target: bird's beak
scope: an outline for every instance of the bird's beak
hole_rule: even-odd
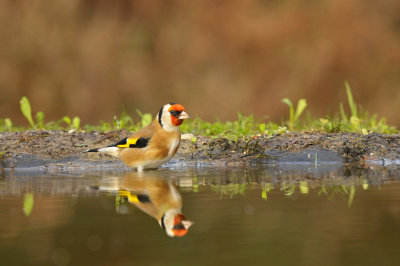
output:
[[[192,223],[194,222],[186,220],[182,220],[182,223],[186,229],[189,229],[190,226],[194,224]]]
[[[182,120],[190,118],[190,116],[184,111],[182,111],[178,118],[180,120]]]
[[[175,225],[173,229],[172,227],[172,231],[174,235],[174,236],[181,237],[187,234],[188,232],[189,227],[193,224],[193,222],[186,220],[181,220],[179,224]]]

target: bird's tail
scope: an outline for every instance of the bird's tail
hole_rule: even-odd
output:
[[[90,149],[85,152],[99,152],[103,153],[116,157],[118,157],[120,150],[118,147],[103,147],[105,148],[100,148]]]

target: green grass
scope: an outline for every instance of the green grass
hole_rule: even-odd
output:
[[[227,137],[231,139],[254,135],[263,135],[284,134],[290,131],[314,131],[330,133],[335,132],[353,132],[367,134],[375,132],[388,134],[399,133],[399,130],[392,126],[388,125],[384,117],[380,118],[376,114],[372,115],[365,111],[354,101],[350,86],[346,81],[345,85],[347,96],[347,103],[351,114],[346,113],[343,102],[339,103],[339,113],[332,116],[313,118],[309,113],[301,120],[302,115],[306,109],[307,104],[305,99],[300,99],[295,107],[290,99],[286,98],[281,100],[289,107],[289,120],[278,123],[267,121],[265,118],[257,119],[253,115],[245,116],[239,112],[235,121],[222,122],[217,120],[213,122],[205,121],[200,118],[190,119],[181,125],[181,131],[184,133],[191,133],[195,135]],[[29,100],[24,96],[20,101],[21,112],[27,120],[30,129],[66,130],[107,131],[125,129],[131,131],[136,131],[152,122],[154,118],[152,114],[137,112],[140,117],[140,121],[136,121],[128,114],[124,107],[120,116],[114,116],[112,122],[105,122],[101,121],[98,125],[81,125],[79,116],[72,118],[65,116],[57,121],[45,122],[45,114],[39,110],[33,119],[32,110]],[[14,125],[9,118],[0,119],[0,131],[22,131],[28,128]]]

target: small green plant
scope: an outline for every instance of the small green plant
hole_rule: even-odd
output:
[[[261,123],[259,126],[260,131],[263,133],[265,132],[266,124],[265,123]]]
[[[350,116],[347,115],[344,108],[343,103],[340,103],[340,109],[339,111],[343,126],[343,131],[356,132],[363,133],[361,134],[366,135],[371,132],[390,133],[396,132],[395,128],[387,125],[385,117],[378,120],[377,114],[370,116],[368,112],[364,111],[354,100],[350,85],[346,80],[345,85],[348,103],[350,111]]]
[[[307,106],[306,99],[300,99],[295,107],[291,100],[285,97],[282,101],[289,107],[289,117],[288,121],[279,123],[269,122],[265,122],[265,117],[261,119],[257,119],[252,115],[247,116],[240,113],[237,114],[237,120],[222,122],[218,119],[214,122],[205,121],[199,118],[194,118],[186,121],[181,126],[182,133],[190,133],[194,135],[199,135],[215,137],[224,137],[230,140],[236,140],[240,138],[251,136],[262,135],[286,134],[288,130],[292,131],[299,130],[312,130],[326,132],[330,133],[335,132],[355,132],[366,135],[372,132],[391,134],[400,132],[394,127],[388,125],[385,118],[380,118],[376,115],[370,115],[359,106],[355,101],[349,83],[345,81],[345,86],[350,114],[346,114],[345,107],[341,101],[338,113],[332,116],[326,116],[322,118],[312,118],[310,114],[306,114],[305,118],[300,120]],[[115,115],[111,123],[100,121],[100,125],[81,125],[79,117],[72,118],[65,116],[61,119],[57,121],[44,122],[45,116],[43,112],[37,112],[33,119],[31,107],[29,100],[25,96],[20,99],[20,107],[23,114],[29,123],[29,128],[40,129],[60,130],[61,129],[78,130],[82,127],[84,130],[91,131],[95,130],[100,131],[104,131],[119,130],[123,129],[131,131],[136,131],[150,124],[153,120],[153,116],[149,113],[143,113],[137,110],[140,119],[137,123],[128,113],[122,106],[122,113],[118,119]],[[24,130],[26,129],[15,126],[9,118],[0,119],[0,131],[9,131]]]
[[[72,123],[74,129],[78,130],[80,126],[80,118],[78,117],[74,117]]]
[[[351,88],[348,82],[346,80],[345,82],[345,86],[348,100],[349,108],[350,106],[351,116],[353,117],[357,117],[358,119],[358,111],[357,104],[354,102],[351,90]]]
[[[320,127],[325,131],[328,133],[339,132],[343,131],[343,122],[339,119],[337,119],[328,117],[326,118],[320,118],[316,123],[320,125],[317,127]]]
[[[36,129],[36,126],[33,120],[31,110],[31,106],[29,101],[24,95],[20,101],[20,105],[21,111],[25,117],[28,121],[31,127],[35,129]]]
[[[44,113],[41,111],[40,111],[36,113],[36,127],[39,129],[43,129],[44,127]]]
[[[133,119],[129,116],[124,107],[123,106],[123,111],[121,114],[120,119],[117,119],[117,118],[115,115],[113,119],[113,124],[115,129],[118,130],[125,128],[132,128],[134,125]]]
[[[6,130],[10,131],[12,129],[13,125],[13,124],[11,120],[12,119],[6,118],[4,120],[4,126]]]
[[[303,113],[307,106],[306,100],[304,99],[300,99],[298,102],[296,109],[295,109],[293,104],[290,99],[286,98],[285,98],[281,100],[283,101],[282,102],[289,106],[289,120],[287,123],[289,130],[293,131],[302,113]]]
[[[71,124],[71,120],[69,116],[65,116],[62,118],[62,122],[65,122],[69,127]]]
[[[23,96],[20,101],[20,107],[21,111],[24,116],[28,121],[32,129],[41,129],[45,128],[44,119],[44,113],[41,111],[37,112],[35,117],[36,119],[36,124],[32,117],[32,112],[30,103],[27,97]]]
[[[355,130],[359,131],[360,129],[360,118],[358,115],[358,109],[357,105],[354,100],[353,97],[350,85],[349,84],[346,80],[345,83],[345,85],[348,102],[348,103],[350,110],[350,119],[348,119],[346,113],[345,115],[344,109],[342,103],[340,109],[341,109],[341,113],[347,123],[350,122],[350,124]]]
[[[340,112],[341,118],[344,123],[348,123],[348,119],[344,109],[343,103],[341,101],[340,104]]]
[[[66,123],[69,129],[74,130],[79,130],[80,126],[80,118],[76,116],[71,120],[71,118],[67,116],[65,116],[60,120],[65,123]]]
[[[118,130],[122,129],[126,129],[132,131],[136,131],[150,124],[153,120],[152,115],[149,113],[143,113],[138,110],[136,110],[140,118],[140,122],[136,123],[134,122],[133,118],[129,115],[124,107],[123,106],[123,110],[119,119],[115,116],[114,115],[113,121],[114,129]],[[110,128],[109,123],[102,122],[102,128],[110,130]]]
[[[141,119],[141,125],[139,126],[144,127],[148,125],[152,122],[153,118],[152,120],[152,114],[148,113],[146,113],[144,114],[137,109],[138,110],[136,110]]]

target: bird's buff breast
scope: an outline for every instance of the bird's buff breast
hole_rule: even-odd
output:
[[[149,169],[150,168],[157,168],[163,164],[169,161],[175,154],[179,146],[180,142],[180,135],[176,138],[168,139],[169,138],[162,139],[156,143],[152,143],[147,147],[143,149],[133,149],[135,150],[127,149],[121,152],[120,157],[129,167],[134,168],[141,167]]]

